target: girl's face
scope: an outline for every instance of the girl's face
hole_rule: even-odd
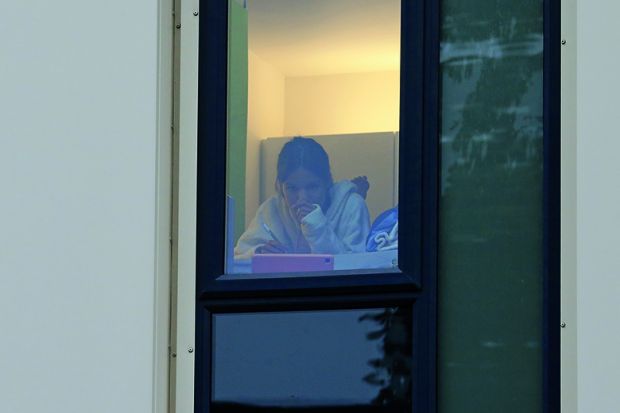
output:
[[[282,194],[288,206],[293,210],[297,209],[302,206],[307,205],[318,204],[325,211],[328,189],[327,184],[316,175],[305,168],[301,167],[291,173],[285,181],[281,182],[281,186]]]

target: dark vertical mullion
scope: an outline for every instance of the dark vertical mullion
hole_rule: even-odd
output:
[[[425,0],[415,1],[402,0],[401,5],[401,53],[399,151],[399,205],[399,249],[398,258],[401,271],[414,273],[419,286],[422,284],[422,267],[420,261],[415,259],[410,252],[411,248],[418,251],[417,255],[421,258],[421,243],[415,243],[411,241],[420,237],[422,224],[420,208],[416,215],[401,206],[410,205],[410,199],[421,201],[421,195],[411,193],[421,189],[422,179],[422,168],[418,161],[415,166],[417,171],[413,170],[411,163],[406,161],[413,155],[417,161],[422,158],[423,118],[424,102],[423,98],[424,80],[422,75],[424,71],[423,61],[424,53],[424,20]],[[426,346],[424,345],[425,317],[423,297],[412,306],[412,340],[411,391],[412,399],[411,412],[424,412],[426,404],[424,400],[427,394],[424,384],[425,356]]]
[[[422,283],[424,291],[421,302],[424,308],[424,315],[426,324],[424,342],[426,346],[425,356],[427,365],[425,371],[425,405],[418,411],[437,412],[437,380],[436,376],[437,358],[437,291],[438,245],[439,177],[441,169],[439,153],[439,134],[440,110],[439,106],[440,88],[440,52],[440,0],[427,0],[425,14],[424,45],[424,133],[422,157],[423,167],[422,171],[424,200],[422,204],[422,215],[423,219],[422,230],[422,254],[423,274]]]
[[[399,245],[398,260],[401,271],[412,276],[418,286],[421,286],[422,214],[421,205],[423,201],[422,164],[422,143],[424,135],[424,64],[424,0],[413,1],[403,0],[401,4],[401,54],[399,148],[399,206]]]
[[[544,58],[543,91],[544,107],[543,111],[544,155],[543,190],[544,209],[543,214],[543,249],[543,274],[544,280],[543,293],[544,305],[543,328],[543,397],[544,411],[550,413],[560,412],[561,391],[560,386],[560,325],[561,321],[560,306],[560,259],[561,205],[560,190],[561,168],[560,110],[561,20],[561,0],[543,0],[544,34]]]
[[[225,248],[226,150],[228,27],[228,2],[224,0],[202,0],[199,27],[198,111],[197,174],[196,287],[198,293],[204,291],[209,279],[224,272]],[[209,406],[211,387],[211,326],[210,313],[199,303],[196,308],[195,356],[195,374],[194,411],[202,413],[210,410]]]
[[[225,251],[225,233],[226,213],[225,209],[226,191],[227,105],[228,14],[228,2],[224,0],[203,0],[200,24],[199,46],[198,107],[197,180],[197,269],[199,276],[197,282],[197,291],[204,291],[207,281],[224,273]]]
[[[210,411],[210,404],[212,388],[212,366],[213,362],[212,358],[213,348],[213,324],[212,313],[200,305],[201,318],[199,322],[201,327],[197,329],[196,333],[195,364],[195,377],[194,412],[207,413]],[[186,349],[179,349],[179,351],[186,351]]]

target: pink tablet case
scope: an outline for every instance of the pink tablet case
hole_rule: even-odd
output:
[[[258,254],[253,256],[252,261],[252,273],[259,273],[308,272],[325,271],[334,271],[334,259],[333,255],[315,254]]]

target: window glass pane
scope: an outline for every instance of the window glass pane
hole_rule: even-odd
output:
[[[369,269],[393,269],[397,266],[398,230],[397,191],[400,67],[400,0],[250,0],[246,2],[231,0],[229,4],[229,41],[227,211],[227,274],[283,273]]]
[[[214,412],[274,411],[269,409],[286,407],[288,411],[308,411],[345,412],[388,412],[407,411],[411,403],[411,308],[381,308],[355,310],[257,313],[249,314],[219,314],[213,316],[214,339],[212,404]]]
[[[441,207],[440,211],[439,342],[438,390],[441,395],[440,412],[542,412],[542,269],[543,81],[543,0],[527,0],[515,2],[443,0],[441,34],[442,118],[441,150],[442,154]]]

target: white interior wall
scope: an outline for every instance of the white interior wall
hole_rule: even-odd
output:
[[[0,186],[5,189],[0,206],[2,229],[0,256],[0,412],[136,412],[165,411],[166,371],[160,369],[160,351],[167,351],[167,345],[155,341],[167,337],[166,302],[157,301],[164,283],[156,277],[157,270],[166,275],[169,270],[158,254],[165,225],[170,214],[159,208],[158,199],[170,203],[170,194],[161,194],[160,179],[169,180],[158,164],[158,156],[166,157],[166,145],[159,145],[160,120],[166,125],[163,133],[169,135],[170,121],[157,116],[170,110],[159,98],[172,81],[160,82],[158,67],[165,72],[170,61],[159,54],[160,40],[172,32],[158,9],[171,10],[169,2],[138,0],[130,2],[115,0],[85,3],[77,0],[4,2],[0,25],[0,48],[3,62],[0,66],[0,112],[2,116],[0,163]]]
[[[322,135],[398,131],[399,127],[399,92],[400,84],[398,71],[356,73],[301,77],[286,77],[286,104],[284,132],[285,136],[302,135]]]
[[[285,105],[285,77],[269,64],[253,53],[249,51],[248,66],[248,131],[246,165],[246,223],[249,223],[254,216],[259,205],[260,165],[260,140],[268,137],[283,136]]]
[[[399,126],[399,73],[394,71],[297,77],[286,77],[270,64],[250,50],[248,62],[248,133],[246,167],[246,220],[248,224],[255,214],[260,202],[260,182],[270,186],[271,176],[267,177],[260,173],[265,170],[261,166],[260,143],[264,138],[299,135],[308,136],[397,131]],[[393,170],[393,157],[386,159],[385,169]],[[373,163],[380,163],[382,157],[373,157]],[[375,193],[382,188],[376,186],[372,189]],[[363,146],[354,149],[365,150]]]
[[[620,13],[620,3],[607,0],[576,0],[576,38],[567,40],[576,41],[576,101],[577,115],[576,180],[577,208],[576,213],[577,283],[577,367],[579,412],[613,413],[619,411],[620,360],[617,353],[620,346],[620,330],[618,326],[620,287],[620,156],[620,140],[618,136],[618,124],[620,85],[618,74],[620,67],[618,17]]]

